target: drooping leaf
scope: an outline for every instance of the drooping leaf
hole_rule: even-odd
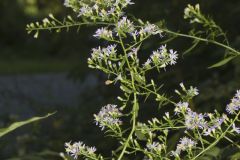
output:
[[[52,113],[50,114],[45,115],[47,116],[39,117],[34,117],[24,121],[16,122],[12,124],[8,127],[0,129],[0,138],[5,135],[9,133],[10,132],[11,132],[16,129],[27,124],[37,121],[47,118],[52,115],[56,113]]]
[[[226,64],[236,57],[237,56],[231,56],[227,58],[226,58],[223,60],[207,68],[210,68],[208,69],[215,68],[222,66]]]

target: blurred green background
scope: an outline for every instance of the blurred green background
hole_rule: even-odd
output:
[[[120,93],[117,87],[103,85],[106,78],[104,74],[87,68],[87,59],[90,49],[98,45],[98,41],[91,36],[96,28],[82,28],[77,34],[75,30],[56,34],[47,32],[41,34],[37,40],[26,34],[25,25],[33,21],[39,21],[51,13],[61,18],[72,12],[62,6],[63,0],[0,0],[0,7],[0,111],[0,124],[1,128],[15,121],[51,112],[58,110],[57,114],[46,120],[21,128],[15,132],[8,135],[0,140],[0,159],[31,160],[60,159],[57,154],[64,151],[64,142],[82,140],[89,145],[95,145],[108,156],[109,150],[115,147],[116,143],[113,139],[104,137],[99,128],[95,127],[93,121],[93,116],[103,105],[116,102],[116,97]],[[202,44],[188,55],[181,55],[192,43],[188,40],[179,38],[167,45],[178,51],[180,59],[178,64],[160,75],[156,74],[155,77],[165,84],[164,89],[168,95],[172,94],[180,82],[198,87],[201,94],[194,101],[197,111],[210,112],[216,109],[222,112],[236,90],[240,88],[240,60],[236,59],[223,67],[215,69],[206,68],[223,58],[224,50],[215,46]],[[234,0],[147,0],[135,0],[136,5],[129,7],[128,12],[141,19],[156,22],[164,19],[168,28],[172,30],[186,32],[190,30],[188,23],[183,18],[183,11],[187,4],[193,4],[200,3],[203,12],[211,16],[226,32],[231,45],[236,49],[240,49],[240,0]],[[157,107],[150,103],[145,103],[144,108],[149,107],[144,112],[143,119],[159,115],[152,111]],[[148,43],[144,44],[147,52],[157,48],[159,40],[155,40],[155,46]],[[227,159],[227,155],[223,154],[217,159]]]

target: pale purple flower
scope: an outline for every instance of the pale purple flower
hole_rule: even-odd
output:
[[[70,143],[72,142],[67,142],[69,143],[65,143],[65,149],[67,153],[73,157],[75,158],[73,159],[77,159],[80,154],[80,152],[86,148],[85,144],[82,143],[84,142],[76,142],[72,144]]]
[[[235,123],[234,122],[232,128],[233,126],[233,131],[237,133],[238,134],[240,134],[240,128],[235,126]]]
[[[94,35],[94,37],[99,38],[112,38],[113,36],[112,31],[107,29],[108,28],[102,28],[98,29]]]
[[[163,148],[163,144],[161,144],[157,142],[152,142],[154,143],[148,143],[146,146],[149,151],[161,152],[161,151]]]
[[[174,112],[175,110],[175,114],[181,113],[181,112],[185,113],[189,108],[188,105],[189,107],[189,103],[187,102],[178,102],[176,105]]]
[[[169,50],[170,54],[169,52],[170,64],[172,65],[176,64],[176,59],[177,61],[178,57],[177,51],[175,51],[171,49]]]
[[[64,0],[64,6],[69,7],[71,6],[69,0]]]
[[[139,32],[139,34],[144,35],[153,35],[159,34],[163,33],[159,30],[158,26],[157,26],[153,24],[147,23],[144,27],[143,26]]]
[[[132,33],[134,31],[134,27],[133,23],[129,20],[128,21],[127,17],[123,17],[118,23],[117,25],[117,29],[121,31],[121,32]]]
[[[109,16],[110,15],[114,14],[114,13],[116,9],[117,8],[111,7],[111,9],[107,12]]]
[[[140,33],[136,30],[130,33],[135,40],[136,40],[136,39],[139,34]]]
[[[93,14],[93,12],[92,8],[87,5],[85,5],[81,7],[79,12],[78,16],[88,16]]]
[[[151,59],[147,59],[147,60],[143,65],[144,68],[151,67],[151,63],[152,63]]]
[[[105,58],[104,57],[114,56],[112,57],[116,56],[117,52],[116,54],[117,50],[116,49],[117,45],[110,45],[105,48],[97,47],[99,48],[93,48],[92,51],[90,60],[94,60],[99,59],[101,60]]]
[[[114,55],[116,55],[117,50],[116,49],[117,45],[113,44],[115,45],[111,45],[107,46],[107,47],[104,51],[107,56]]]
[[[209,127],[207,125],[207,123],[204,117],[206,116],[201,113],[199,114],[190,110],[191,109],[188,109],[187,114],[185,116],[185,126],[188,128],[186,129],[191,129],[191,130],[199,128],[202,129]]]
[[[217,128],[214,127],[210,127],[204,131],[203,134],[204,136],[208,136],[212,134],[215,130]]]
[[[235,97],[239,99],[240,99],[240,90],[237,90],[236,93]]]
[[[184,137],[180,139],[180,143],[178,144],[176,150],[171,152],[171,155],[175,157],[179,157],[179,156],[183,150],[184,151],[194,148],[195,147],[196,147],[197,144],[198,143],[186,137]]]
[[[188,91],[188,94],[192,96],[196,96],[199,95],[199,91],[196,87],[192,87],[192,85]]]
[[[204,136],[208,136],[212,134],[217,128],[221,127],[222,123],[224,122],[224,118],[217,118],[215,119],[214,119],[212,124],[209,124],[209,126],[206,126],[203,133]]]
[[[236,94],[235,95],[231,101],[231,103],[227,105],[226,110],[229,114],[235,114],[240,108],[240,90],[237,90]]]
[[[132,0],[125,0],[125,3],[129,5],[132,5],[136,3],[132,2]]]
[[[96,151],[96,147],[89,147],[88,146],[87,151],[89,154],[94,154]]]

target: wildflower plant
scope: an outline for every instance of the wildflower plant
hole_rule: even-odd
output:
[[[190,103],[199,93],[198,89],[192,86],[188,88],[181,83],[179,89],[174,91],[177,95],[175,101],[164,94],[162,89],[162,85],[158,85],[155,81],[147,76],[150,71],[165,72],[169,67],[173,67],[177,62],[179,56],[176,50],[170,48],[165,44],[161,45],[150,53],[144,53],[149,56],[145,59],[139,58],[141,53],[145,52],[143,46],[145,41],[154,37],[161,39],[166,35],[185,37],[193,39],[196,44],[200,42],[209,42],[224,48],[229,51],[232,57],[240,56],[240,53],[229,46],[225,35],[212,19],[204,16],[200,10],[199,5],[193,6],[189,5],[185,10],[185,19],[189,19],[191,23],[197,23],[202,25],[204,29],[204,35],[201,31],[187,35],[171,31],[162,26],[131,17],[125,12],[125,8],[135,3],[131,0],[65,0],[64,5],[72,9],[77,18],[75,19],[69,16],[61,22],[51,14],[40,23],[38,22],[27,25],[27,31],[37,37],[41,30],[46,30],[59,32],[64,29],[68,30],[74,27],[79,28],[84,25],[91,26],[95,25],[99,27],[93,35],[96,39],[100,39],[107,42],[105,46],[100,46],[93,48],[88,59],[88,64],[90,68],[99,70],[107,74],[106,85],[111,85],[118,84],[122,94],[117,97],[119,105],[109,104],[103,107],[94,117],[96,125],[107,134],[117,139],[119,143],[119,147],[113,150],[111,159],[115,159],[119,160],[138,155],[143,159],[156,160],[185,159],[189,159],[194,160],[204,156],[210,150],[216,146],[220,141],[225,140],[238,147],[240,146],[232,140],[235,136],[239,136],[240,90],[226,107],[226,114],[220,114],[217,110],[213,113],[196,113]],[[66,152],[75,159],[83,159],[102,160],[109,158],[97,153],[96,147],[89,147],[81,142],[65,143]],[[160,110],[165,106],[173,106],[174,110],[169,110],[160,118],[153,118],[146,122],[139,122],[139,110],[143,110],[140,99],[151,100],[149,96],[153,96],[155,100],[160,106]],[[182,132],[182,137],[177,140],[174,148],[170,148],[170,136],[176,132]],[[130,118],[131,127],[126,129],[128,123],[122,119],[126,117]],[[225,38],[223,44],[215,39],[222,36]],[[215,67],[225,64],[230,60],[228,59],[215,65]],[[194,44],[192,48],[197,46]]]

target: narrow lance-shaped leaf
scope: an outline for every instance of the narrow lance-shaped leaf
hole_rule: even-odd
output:
[[[210,68],[208,69],[215,68],[222,66],[226,64],[236,57],[237,56],[231,56],[227,58],[226,58],[223,60],[207,68]]]
[[[16,129],[27,124],[37,121],[47,118],[52,115],[56,113],[52,113],[50,114],[45,115],[47,116],[39,117],[34,117],[24,121],[16,122],[10,125],[9,127],[0,129],[0,138],[5,135],[9,133],[10,132],[11,132]]]

